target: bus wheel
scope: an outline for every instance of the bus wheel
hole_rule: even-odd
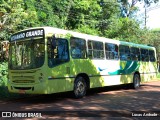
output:
[[[76,78],[74,85],[74,94],[75,98],[81,98],[85,96],[87,88],[85,80],[83,77],[80,76]]]
[[[133,81],[133,87],[134,89],[138,89],[140,86],[140,78],[139,74],[134,74]]]

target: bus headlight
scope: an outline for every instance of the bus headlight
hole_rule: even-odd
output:
[[[40,82],[44,82],[43,75],[43,73],[40,73],[39,80]]]

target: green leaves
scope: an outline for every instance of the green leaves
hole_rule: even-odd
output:
[[[1,11],[4,9],[5,9],[5,13],[4,14],[1,18],[0,24],[1,24],[0,32],[1,30],[2,32],[0,34],[0,40],[9,40],[9,35],[15,32],[23,29],[27,27],[31,27],[34,26],[34,22],[32,22],[36,20],[36,15],[34,11],[28,11],[24,9],[24,2],[23,0],[19,0],[13,1],[15,0],[9,0],[11,1],[2,2],[1,6],[4,6],[0,8],[0,12]]]
[[[7,84],[7,80],[8,70],[8,66],[7,62],[0,62],[0,86],[6,86]]]
[[[159,41],[160,35],[160,29],[152,30],[146,30],[148,29],[144,30],[142,35],[140,39],[140,42],[143,44],[149,44],[155,47],[156,47],[157,51],[157,53],[160,59],[160,39]]]
[[[143,40],[144,36],[148,36],[149,32],[143,32],[146,31],[139,27],[139,23],[135,21],[136,15],[133,19],[133,14],[138,9],[134,7],[136,3],[142,1],[142,0],[135,1],[135,0],[130,1],[130,5],[128,7],[130,17],[122,18],[120,16],[122,6],[127,8],[128,0],[122,0],[118,3],[116,0],[110,1],[112,0],[39,0],[1,0],[0,3],[0,40],[9,40],[9,36],[14,33],[18,31],[29,27],[46,26],[51,26],[71,30],[89,34],[101,36],[115,39],[138,43],[142,40],[149,43],[150,39],[146,38]],[[159,0],[152,1],[155,2]],[[147,1],[145,1],[148,5]],[[150,38],[153,39],[153,37]],[[150,35],[153,36],[155,35]]]

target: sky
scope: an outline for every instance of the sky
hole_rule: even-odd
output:
[[[146,25],[148,25],[146,26],[152,29],[156,28],[160,28],[160,7],[157,9],[155,9],[148,12],[147,16],[148,16]]]
[[[160,28],[160,1],[156,4],[152,4],[151,7],[147,8],[147,19],[146,24],[147,28],[152,29]],[[142,13],[144,17],[144,10],[145,10],[142,3],[138,5],[140,9],[139,13],[141,17]],[[154,7],[157,5],[158,5],[158,7]]]

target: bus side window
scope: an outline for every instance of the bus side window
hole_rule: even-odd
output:
[[[57,58],[61,60],[65,60],[64,61],[69,59],[68,48],[68,44],[67,40],[63,39],[59,39],[61,40],[58,40],[58,45],[57,49],[58,53]]]
[[[148,49],[141,49],[141,61],[148,62],[149,60],[149,54]]]
[[[84,39],[72,37],[70,40],[71,50],[71,54],[72,58],[77,59],[85,59],[86,57],[86,41]]]
[[[49,67],[52,67],[57,65],[68,61],[69,59],[68,44],[67,40],[65,39],[60,38],[56,38],[55,40],[54,38],[54,42],[52,39],[48,39],[48,49],[47,47],[48,51],[48,63]]]
[[[133,47],[130,48],[131,55],[131,59],[135,61],[139,61],[140,59],[140,53],[139,48]]]
[[[103,42],[95,41],[93,41],[93,54],[94,58],[99,59],[104,59],[104,51]]]
[[[93,46],[92,41],[88,41],[88,56],[91,60],[93,57]]]
[[[103,42],[95,41],[93,41],[89,40],[88,43],[88,55],[90,59],[104,59],[104,51]]]
[[[154,50],[149,50],[149,58],[151,62],[155,62],[155,54]]]
[[[110,43],[105,43],[105,49],[106,55],[106,59],[113,59],[118,60],[119,59],[118,54],[118,45]]]
[[[119,47],[120,60],[125,60],[123,61],[131,60],[130,54],[130,50],[129,46],[121,45]]]

